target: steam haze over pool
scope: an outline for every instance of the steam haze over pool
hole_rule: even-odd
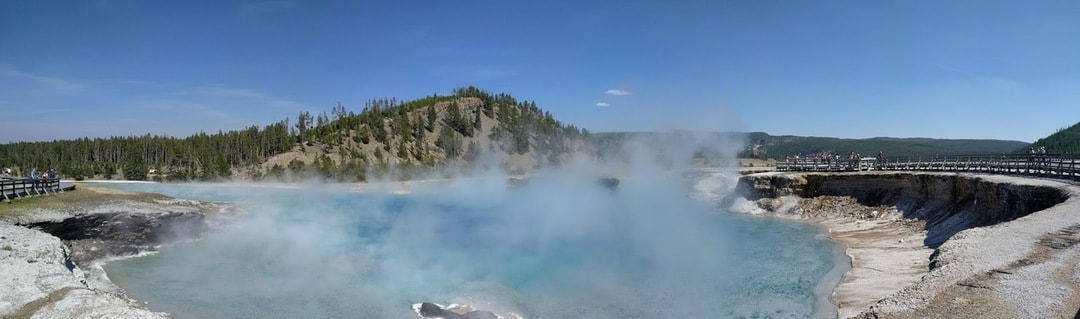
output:
[[[245,212],[201,240],[164,247],[159,254],[110,263],[106,267],[112,279],[136,299],[148,302],[152,310],[170,312],[175,318],[286,318],[305,317],[416,318],[409,306],[418,302],[467,303],[502,314],[513,312],[529,318],[630,318],[739,317],[805,318],[812,315],[818,302],[813,289],[834,265],[834,244],[818,237],[820,230],[811,225],[785,221],[739,217],[716,211],[713,204],[690,198],[688,184],[675,174],[625,178],[617,190],[605,189],[587,174],[555,173],[529,179],[522,187],[509,187],[504,176],[456,180],[451,185],[417,189],[407,195],[375,190],[360,193],[330,186],[291,188],[227,185],[161,184],[123,184],[116,187],[194,199],[233,201]]]

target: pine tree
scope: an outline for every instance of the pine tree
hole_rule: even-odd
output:
[[[296,128],[298,132],[298,142],[304,143],[305,137],[311,125],[312,117],[309,112],[304,111],[299,114],[297,120]]]
[[[482,106],[484,115],[488,117],[489,118],[494,118],[494,102],[492,101],[484,101],[484,102]]]
[[[462,113],[459,106],[453,102],[447,107],[447,117],[445,121],[445,124],[449,125],[452,129],[467,137],[472,137],[472,129],[469,122]]]
[[[425,151],[423,145],[422,139],[415,139],[413,143],[412,151],[411,153],[416,160],[418,161],[422,161]]]
[[[406,143],[403,142],[398,144],[398,147],[396,156],[400,159],[405,160],[407,161],[409,157],[408,151],[407,150]]]
[[[436,145],[445,151],[447,159],[458,157],[462,151],[462,138],[452,129],[448,126],[443,126],[436,141]]]
[[[425,124],[425,129],[429,132],[434,132],[434,125],[437,118],[437,115],[433,104],[429,104],[427,108],[426,116],[427,121]]]
[[[347,115],[344,105],[339,101],[340,102],[337,102],[336,106],[332,108],[332,114],[334,115],[334,119],[338,121],[339,121],[346,117]]]
[[[131,180],[145,180],[147,176],[148,168],[143,158],[135,150],[130,150],[125,153],[122,170],[124,179]]]

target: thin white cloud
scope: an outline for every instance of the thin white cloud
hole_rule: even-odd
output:
[[[86,85],[64,79],[34,74],[29,73],[9,68],[5,66],[0,66],[0,75],[19,78],[26,79],[57,89],[68,90],[78,90],[86,87]]]
[[[241,101],[245,101],[250,103],[261,104],[265,106],[282,110],[297,110],[304,107],[301,103],[294,101],[277,97],[259,90],[249,89],[210,88],[210,93],[214,96],[224,98],[233,98]]]
[[[278,121],[304,108],[300,103],[277,97],[256,89],[250,89],[208,86],[187,88],[182,90],[145,95],[128,103],[125,107],[137,111],[129,112],[134,121],[128,125],[130,131],[144,128],[156,134],[163,134],[182,137],[201,131],[208,132],[224,131],[244,128],[251,125],[259,126]]]
[[[127,79],[106,79],[99,82],[105,86],[113,86],[136,87],[160,87],[163,85],[156,82],[143,80]]]
[[[629,95],[630,94],[629,92],[617,89],[612,89],[605,91],[605,94],[619,96]]]
[[[605,102],[599,102],[595,104],[595,106],[602,107],[606,107],[610,106],[610,104]]]
[[[158,97],[163,100],[171,100],[178,101],[195,102],[206,105],[216,105],[223,108],[242,108],[245,106],[254,106],[284,110],[297,110],[303,107],[302,104],[291,100],[279,98],[255,89],[241,89],[218,87],[198,87],[164,94]]]

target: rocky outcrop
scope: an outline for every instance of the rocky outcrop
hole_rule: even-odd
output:
[[[5,318],[165,318],[166,314],[149,312],[133,301],[106,290],[92,288],[94,284],[87,274],[71,260],[69,251],[59,239],[44,232],[14,225],[0,223],[0,286],[5,290],[0,295],[0,317]]]
[[[740,178],[735,191],[749,200],[780,197],[790,195],[802,198],[813,198],[821,196],[837,196],[854,198],[861,205],[871,207],[883,206],[894,207],[903,214],[903,218],[923,221],[928,232],[925,244],[934,249],[958,232],[971,228],[986,226],[1009,221],[1060,204],[1068,197],[1064,189],[1047,185],[1005,182],[986,176],[959,174],[928,174],[885,172],[879,173],[845,174],[784,174],[772,173],[751,175]]]
[[[442,319],[497,319],[501,318],[492,312],[480,310],[465,310],[460,313],[454,311],[430,302],[425,302],[420,304],[414,305],[414,309],[421,318]]]
[[[178,239],[195,237],[208,229],[204,214],[196,212],[163,212],[159,214],[150,214],[126,212],[108,212],[110,213],[81,214],[58,221],[46,221],[30,223],[21,226],[38,229],[56,236],[71,247],[71,259],[77,264],[89,264],[93,261],[113,257],[130,256],[153,250],[155,246]]]
[[[168,314],[151,312],[137,302],[126,297],[121,289],[110,282],[100,264],[106,260],[132,256],[154,251],[161,245],[173,241],[193,238],[208,230],[207,212],[226,212],[232,207],[222,204],[171,199],[158,195],[148,195],[134,198],[95,202],[55,209],[32,209],[2,216],[0,220],[0,292],[0,318],[167,318]]]
[[[830,237],[845,243],[852,258],[852,268],[833,295],[842,317],[883,318],[1028,318],[1073,317],[1080,306],[1080,244],[1080,187],[1063,182],[1017,177],[966,174],[869,172],[860,173],[769,173],[744,176],[739,180],[735,197],[728,200],[735,211],[763,213],[816,220],[830,227]],[[845,304],[840,300],[856,300],[840,295],[873,295],[872,302]],[[922,240],[916,247],[905,241],[914,237]],[[879,269],[874,264],[876,259],[888,259]],[[905,262],[909,267],[892,267]]]

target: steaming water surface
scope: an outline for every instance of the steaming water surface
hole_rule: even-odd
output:
[[[470,303],[487,310],[518,313],[528,318],[648,318],[717,317],[800,318],[812,316],[818,303],[813,290],[834,265],[833,243],[820,238],[820,228],[787,221],[740,217],[715,211],[710,205],[690,199],[685,188],[654,181],[626,182],[615,192],[589,181],[539,180],[512,189],[503,181],[478,181],[396,195],[383,191],[354,192],[326,187],[295,188],[207,185],[122,184],[114,187],[160,193],[181,198],[237,202],[243,213],[222,216],[220,229],[196,241],[164,247],[159,254],[109,263],[106,268],[112,280],[154,310],[168,312],[177,318],[415,318],[409,305],[423,301]]]

